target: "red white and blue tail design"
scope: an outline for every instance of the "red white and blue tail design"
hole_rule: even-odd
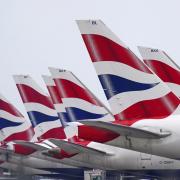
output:
[[[69,114],[66,111],[66,109],[62,101],[62,99],[58,89],[52,77],[50,76],[46,76],[42,75],[43,79],[46,85],[50,95],[54,104],[54,106],[58,114],[61,119],[64,129],[66,136],[67,139],[66,140],[71,142],[83,144],[85,147],[88,143],[89,145],[89,141],[86,141],[81,139],[81,141],[79,141],[77,125],[80,124],[76,122],[70,123],[71,122],[72,122],[71,118],[69,118]],[[72,152],[70,156],[75,155]],[[52,141],[54,140],[50,140],[50,142]],[[55,143],[53,142],[53,144],[57,144]]]
[[[66,137],[72,141],[78,141],[78,137],[83,139],[94,140],[98,142],[105,142],[118,136],[117,135],[108,131],[95,128],[89,126],[83,125],[76,121],[89,120],[87,119],[96,120],[106,120],[111,121],[113,120],[112,116],[104,115],[108,112],[102,109],[102,106],[99,106],[100,102],[96,101],[96,98],[92,97],[82,84],[75,78],[73,76],[70,72],[62,70],[51,68],[52,73],[57,74],[56,78],[57,87],[52,77],[48,76],[42,76],[48,89],[52,99],[55,107],[57,111],[61,116],[63,126],[64,124],[67,125],[64,129],[66,134]],[[81,109],[84,106],[86,109],[86,111]],[[91,108],[87,111],[87,107]],[[77,112],[81,112],[81,114],[77,114]],[[64,76],[60,76],[61,75],[62,72]],[[65,86],[69,84],[71,86]]]
[[[94,120],[103,121],[112,121],[115,119],[114,118],[109,112],[95,96],[73,75],[72,72],[64,70],[63,71],[58,69],[52,68],[50,68],[51,73],[58,90],[60,96],[62,100],[64,106],[69,116],[69,119],[71,119],[71,121]]]
[[[50,96],[45,93],[30,76],[17,75],[13,77],[15,81],[21,97],[24,104],[27,112],[35,131],[37,137],[42,139],[55,138],[65,138],[65,135],[60,121],[55,110],[51,99]]]
[[[24,140],[28,141],[31,140],[34,134],[34,132],[31,126],[31,125],[30,121],[25,120],[24,116],[5,98],[1,95],[0,96],[0,137],[0,141],[7,142],[15,140]]]
[[[142,57],[147,66],[163,81],[167,84],[174,93],[179,97],[180,97],[180,69],[171,59],[164,51],[157,49],[150,48],[144,47],[138,47]]]
[[[106,26],[102,21],[98,20],[93,21],[89,20],[81,20],[77,22],[84,41],[96,70],[101,83],[116,120],[128,120],[126,121],[122,121],[126,124],[131,124],[135,121],[140,119],[159,118],[164,118],[170,115],[175,111],[179,104],[179,100],[161,80],[155,76],[141,60],[130,51],[128,47],[115,36]]]

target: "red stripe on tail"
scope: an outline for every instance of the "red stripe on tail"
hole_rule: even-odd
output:
[[[147,73],[151,73],[151,71],[140,61],[138,57],[134,54],[130,50],[123,47],[111,40],[105,37],[100,35],[90,34],[82,34],[83,39],[85,43],[91,58],[93,62],[102,61],[114,61],[123,63],[132,67],[136,69]]]
[[[148,66],[149,67],[165,82],[166,82],[174,83],[180,85],[180,71],[178,71],[170,66],[164,63],[157,60],[144,60],[144,61]]]
[[[120,120],[120,122],[121,124],[130,126],[131,125],[137,121],[141,119],[149,119],[153,118],[158,119],[165,118],[173,113],[176,109],[180,103],[180,100],[171,92],[165,96],[161,97],[162,98],[149,100],[139,102],[131,106],[122,112],[114,116],[116,120]],[[139,115],[139,112],[141,112],[141,116],[137,116]],[[123,122],[122,120],[123,118]]]
[[[56,127],[58,128],[54,128],[49,130],[45,133],[44,132],[41,136],[41,139],[47,139],[51,138],[60,139],[66,139],[66,134],[65,136],[64,128],[62,127]]]
[[[51,98],[47,96],[45,96],[36,91],[32,88],[26,85],[22,84],[17,84],[17,87],[20,93],[21,97],[23,101],[23,103],[39,103],[52,109],[54,109]]]
[[[58,88],[60,97],[63,98],[77,98],[82,99],[88,102],[98,106],[101,106],[101,104],[96,101],[96,99],[86,90],[74,83],[70,81],[62,79],[55,79],[55,83],[56,83]]]
[[[5,111],[15,116],[19,117],[23,117],[23,115],[12,105],[6,102],[1,99],[0,100],[0,109]]]
[[[34,130],[31,126],[30,128],[20,132],[15,133],[11,135],[4,140],[6,142],[14,141],[15,140],[19,140],[30,141],[34,135]]]

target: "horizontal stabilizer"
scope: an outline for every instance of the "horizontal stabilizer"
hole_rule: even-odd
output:
[[[117,133],[121,135],[132,137],[138,138],[142,138],[157,139],[166,137],[170,135],[171,135],[171,133],[166,131],[158,132],[153,132],[146,130],[136,128],[132,127],[125,126],[117,124],[109,123],[110,122],[94,121],[82,121],[83,124],[95,127],[104,129],[109,130],[113,132]]]
[[[13,142],[15,142],[15,143],[23,146],[32,148],[39,151],[49,150],[50,148],[50,147],[42,143],[37,143],[39,144],[36,143],[24,141],[18,140]]]
[[[98,155],[113,155],[112,153],[106,152],[105,151],[96,149],[89,147],[74,143],[67,141],[56,139],[49,139],[50,143],[51,142],[60,148],[68,152],[69,153],[88,153]]]

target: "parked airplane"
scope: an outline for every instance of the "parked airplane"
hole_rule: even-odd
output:
[[[81,20],[76,22],[80,29],[82,36],[98,75],[100,81],[109,103],[113,114],[115,118],[115,123],[89,122],[85,123],[93,126],[111,130],[122,135],[112,141],[109,144],[116,146],[162,156],[176,159],[180,158],[179,148],[180,136],[179,127],[180,123],[178,115],[169,116],[173,114],[179,114],[180,106],[180,101],[178,97],[173,94],[166,84],[165,84],[150,71],[147,66],[132,53],[127,46],[114,35],[106,26],[106,25],[99,20]],[[143,136],[139,136],[138,130],[143,130],[147,132]],[[128,129],[128,133],[123,133],[122,127]],[[154,136],[146,136],[150,133],[155,133]],[[125,127],[121,125],[126,125]]]
[[[174,93],[175,94],[179,97],[180,97],[180,67],[163,51],[159,49],[156,49],[144,47],[138,47],[139,50],[145,64],[163,81],[165,82]]]

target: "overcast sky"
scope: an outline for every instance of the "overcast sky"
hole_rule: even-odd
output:
[[[105,97],[97,78],[86,49],[81,38],[78,28],[75,22],[76,19],[101,19],[114,32],[139,56],[136,46],[140,45],[163,49],[180,65],[180,0],[0,0],[0,85],[0,92],[7,98],[23,113],[25,113],[22,103],[12,78],[12,74],[30,74],[44,89],[45,87],[41,78],[41,74],[49,74],[47,67],[49,66],[67,69],[73,71],[106,105]]]

